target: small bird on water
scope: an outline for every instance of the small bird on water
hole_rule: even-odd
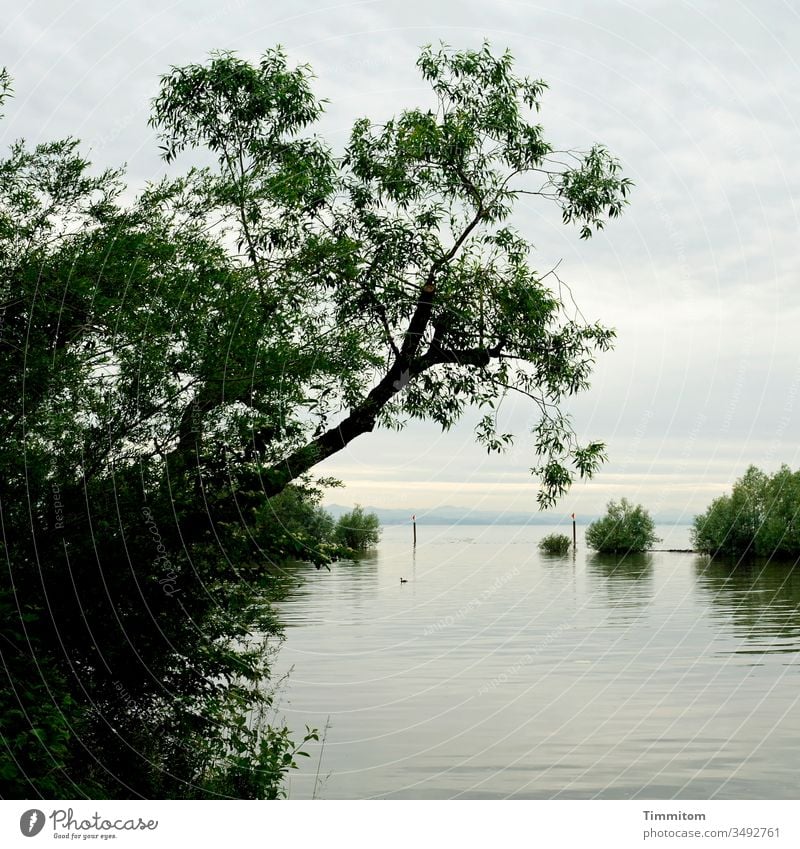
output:
[[[401,577],[400,580],[400,582],[401,584],[409,582],[405,578]]]

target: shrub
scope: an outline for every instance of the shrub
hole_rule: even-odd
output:
[[[634,505],[624,498],[619,503],[612,501],[608,502],[606,515],[590,524],[585,535],[587,545],[600,552],[619,553],[645,551],[655,543],[661,541],[655,534],[655,525],[648,512],[640,505]]]
[[[357,506],[350,512],[342,515],[337,522],[334,535],[336,542],[350,550],[358,552],[364,551],[377,544],[380,538],[379,518],[373,513],[365,513],[362,507]]]
[[[747,553],[768,556],[780,555],[789,556],[800,554],[800,471],[793,472],[785,464],[771,477],[754,466],[749,467],[743,477],[735,482],[730,495],[724,495],[714,500],[704,513],[694,518],[692,533],[692,541],[695,548],[706,553],[738,555]]]
[[[563,554],[567,553],[572,543],[569,537],[563,534],[549,534],[542,539],[538,544],[539,549],[546,553],[553,554]]]
[[[335,525],[333,518],[320,504],[321,493],[309,487],[290,485],[283,492],[269,500],[258,512],[253,534],[261,549],[265,551],[273,562],[280,562],[290,559],[309,561],[317,565],[327,565],[339,555],[334,539]]]

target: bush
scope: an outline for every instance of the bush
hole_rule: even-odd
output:
[[[169,522],[170,509],[181,509],[187,487],[172,477],[172,492],[151,489],[144,509],[135,469],[82,482],[80,491],[62,482],[58,498],[71,518],[58,529],[47,528],[46,498],[39,495],[29,503],[37,508],[33,524],[23,509],[30,506],[18,497],[4,516],[8,549],[0,545],[8,571],[0,584],[0,727],[6,752],[0,757],[0,798],[95,798],[276,798],[284,794],[284,779],[316,732],[294,741],[281,725],[272,724],[274,688],[270,681],[275,648],[283,636],[273,603],[283,599],[288,585],[279,564],[285,559],[283,539],[267,533],[260,535],[261,553],[235,523],[217,523],[215,540],[195,543],[189,560]],[[30,528],[51,569],[29,568]],[[46,494],[41,467],[30,465],[28,480]],[[83,507],[96,533],[87,533],[76,507]],[[124,538],[107,531],[115,522],[126,529]],[[0,495],[9,490],[9,478],[0,478]],[[204,491],[211,502],[217,492],[209,485]],[[1,467],[17,471],[11,461]]]
[[[572,543],[571,539],[567,536],[563,534],[549,534],[542,539],[538,544],[539,549],[546,553],[553,554],[563,554],[567,553]]]
[[[585,535],[587,545],[599,552],[616,553],[639,552],[649,549],[654,543],[662,541],[655,534],[655,525],[648,512],[640,505],[634,505],[624,498],[618,503],[611,500],[607,506],[607,515],[589,525]]]
[[[701,551],[713,554],[741,555],[747,553],[766,556],[797,556],[800,552],[800,471],[793,472],[785,464],[771,477],[754,466],[750,466],[743,477],[735,482],[730,495],[724,495],[714,500],[704,513],[694,518],[692,533],[693,546]]]
[[[318,565],[327,565],[347,552],[340,552],[334,540],[335,526],[333,518],[320,504],[321,493],[308,487],[290,485],[280,494],[271,498],[257,513],[254,531],[254,537],[273,562],[282,562],[290,559],[308,561]]]
[[[379,518],[373,513],[365,513],[362,507],[357,506],[350,512],[342,515],[337,522],[334,535],[337,543],[355,552],[362,552],[377,544],[380,538]]]

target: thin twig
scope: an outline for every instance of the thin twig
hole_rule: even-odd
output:
[[[322,759],[328,731],[330,727],[330,715],[328,715],[324,729],[322,738],[319,758],[315,778],[314,787],[312,793],[312,800],[316,798],[317,789]]]

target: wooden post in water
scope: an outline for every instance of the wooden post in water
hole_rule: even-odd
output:
[[[572,518],[573,540],[573,550],[575,551],[577,547],[576,540],[576,520],[575,513],[572,513]]]
[[[417,543],[416,520],[415,513],[412,517],[413,537],[413,543],[414,547],[415,547]]]

